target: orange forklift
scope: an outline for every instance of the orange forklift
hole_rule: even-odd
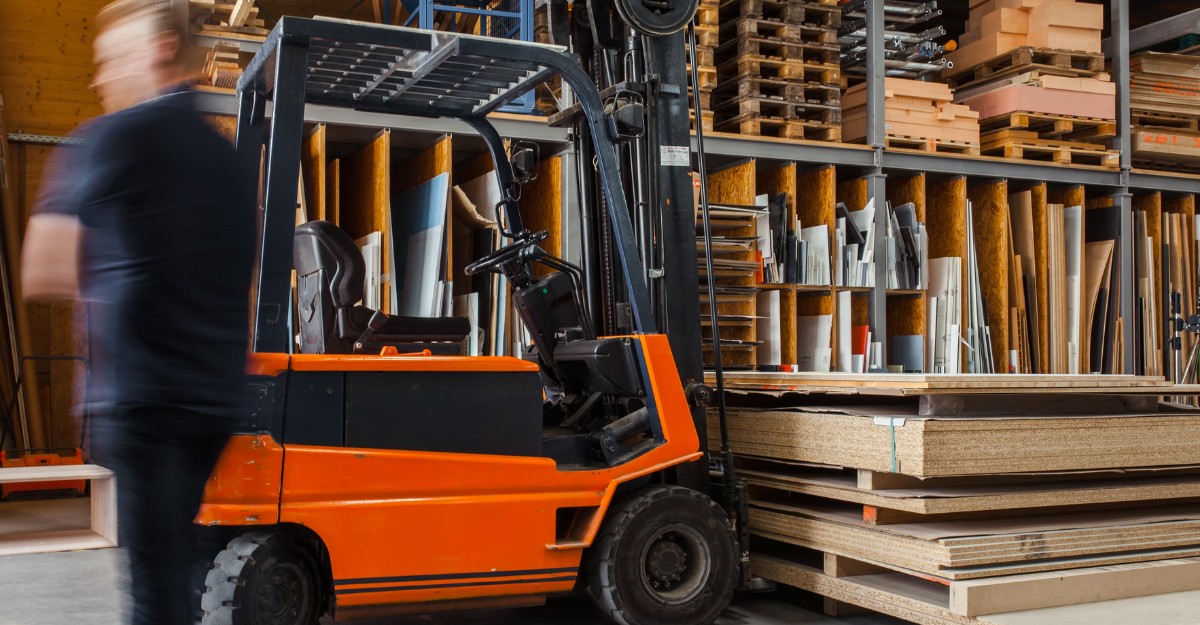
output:
[[[571,48],[327,19],[281,18],[240,80],[237,150],[246,167],[258,167],[266,144],[261,232],[248,386],[252,408],[243,430],[228,446],[211,478],[197,522],[213,545],[196,571],[199,609],[204,625],[313,625],[325,613],[339,620],[387,615],[540,604],[552,596],[584,590],[610,621],[623,625],[701,625],[715,621],[747,574],[744,488],[734,478],[728,456],[706,454],[705,406],[713,391],[704,386],[684,54],[684,32],[696,5],[657,0],[577,1],[568,18],[565,3],[552,3],[553,29]],[[524,358],[457,355],[470,326],[466,319],[397,317],[362,307],[364,259],[348,235],[329,222],[294,223],[305,104],[462,120],[484,140],[494,161],[506,245],[466,267],[467,274],[497,272],[509,281],[516,310],[532,339]],[[570,126],[579,169],[582,257],[579,267],[540,248],[547,234],[524,229],[516,199],[537,158],[536,150],[506,145],[486,116],[557,75],[577,102],[551,122]]]

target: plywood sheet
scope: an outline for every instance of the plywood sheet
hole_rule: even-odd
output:
[[[1200,463],[1200,448],[1193,443],[1200,430],[1200,414],[1148,414],[1119,416],[1021,417],[915,417],[913,408],[858,408],[844,407],[810,407],[782,410],[731,409],[728,414],[731,447],[738,454],[788,461],[820,463],[924,477],[1186,465]],[[710,440],[716,440],[716,419],[709,417]]]
[[[309,220],[328,220],[328,212],[326,207],[327,197],[326,185],[328,181],[328,175],[326,169],[327,156],[326,151],[326,124],[317,124],[304,138],[301,145],[301,163],[304,186],[304,194]]]
[[[1009,218],[1007,181],[973,183],[967,192],[973,207],[974,228],[981,292],[985,302],[993,348],[995,371],[1008,371],[1008,355],[1005,348],[1009,343],[1009,280],[1008,269],[1009,255],[1008,226]]]
[[[391,261],[390,238],[387,234],[389,214],[391,209],[391,142],[390,130],[384,129],[377,134],[371,142],[343,160],[340,167],[340,206],[339,225],[353,238],[357,239],[377,230],[386,234],[382,238],[382,275],[389,275]],[[390,298],[384,298],[382,307],[385,314],[390,312]]]

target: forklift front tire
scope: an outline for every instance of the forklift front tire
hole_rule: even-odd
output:
[[[739,568],[733,536],[726,513],[705,494],[680,486],[651,486],[612,507],[593,544],[585,555],[585,568],[589,595],[609,619],[618,625],[710,625],[730,603],[739,579]]]
[[[319,581],[316,564],[304,548],[289,541],[285,534],[272,532],[248,532],[233,538],[216,557],[205,581],[205,590],[201,598],[202,625],[315,625],[319,616]]]

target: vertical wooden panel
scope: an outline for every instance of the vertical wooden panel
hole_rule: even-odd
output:
[[[754,160],[748,160],[724,169],[710,173],[708,177],[708,192],[710,202],[715,203],[750,205],[754,204],[756,193],[756,168]],[[737,315],[756,315],[756,299],[752,294],[747,301],[732,302],[717,304],[716,309],[718,314]],[[726,350],[722,353],[724,362],[730,366],[741,367],[749,367],[754,365],[756,361],[755,350]],[[722,326],[722,339],[756,340],[756,329],[754,323],[747,326]],[[751,227],[745,229],[726,231],[728,236],[751,236],[755,233]],[[724,282],[745,286],[752,286],[756,283],[753,277]],[[711,355],[706,348],[706,361],[711,360]],[[702,306],[702,316],[706,316],[706,310]],[[748,256],[744,259],[753,260],[753,256]]]
[[[326,219],[336,225],[341,225],[341,213],[340,209],[341,201],[341,188],[340,183],[341,159],[334,159],[327,164],[326,171],[326,181],[325,185],[326,195],[325,203],[326,209]]]
[[[307,206],[308,218],[312,220],[328,220],[326,185],[327,181],[326,160],[326,124],[318,124],[305,136],[301,146],[301,162],[304,185],[304,193]]]
[[[563,209],[562,202],[562,157],[556,156],[542,161],[539,165],[536,178],[523,186],[519,206],[524,227],[534,232],[544,230],[550,235],[540,246],[554,256],[561,256],[563,227],[562,226]],[[548,270],[539,267],[537,275],[545,275]]]
[[[832,238],[835,225],[836,185],[836,172],[834,166],[827,166],[814,170],[797,174],[795,191],[797,216],[801,223],[802,229],[823,224],[827,225]]]
[[[1040,184],[1030,188],[1030,197],[1032,210],[1035,256],[1033,260],[1034,275],[1036,276],[1036,288],[1038,331],[1038,371],[1044,373],[1066,373],[1052,371],[1050,353],[1051,347],[1049,326],[1051,319],[1049,314],[1050,302],[1049,284],[1050,254],[1062,255],[1064,250],[1052,250],[1049,246],[1049,235],[1047,225],[1047,188],[1045,184]]]
[[[341,168],[341,203],[340,226],[352,237],[357,239],[375,231],[383,232],[381,249],[382,255],[381,273],[388,276],[391,268],[391,244],[388,229],[391,193],[390,160],[391,147],[390,130],[384,129],[378,133],[372,141],[354,154],[344,159]],[[391,297],[384,297],[381,307],[386,314],[391,312]]]
[[[973,183],[968,190],[968,197],[972,203],[974,231],[982,297],[985,301],[993,349],[995,371],[1000,372],[1008,371],[1009,278],[1008,269],[1010,251],[1009,230],[1008,193],[1007,181]],[[964,261],[964,270],[968,264]]]
[[[1189,195],[1163,195],[1162,200],[1162,212],[1180,216],[1183,233],[1187,243],[1188,249],[1182,256],[1189,261],[1182,269],[1183,278],[1185,282],[1185,292],[1182,302],[1183,306],[1182,315],[1186,318],[1197,313],[1196,302],[1196,234],[1195,230],[1196,196]],[[1195,341],[1195,336],[1184,332],[1183,349],[1185,359]],[[1160,263],[1166,263],[1168,259],[1163,258]],[[1163,272],[1167,269],[1162,267]]]
[[[797,171],[795,163],[788,162],[780,165],[766,166],[760,167],[757,176],[757,192],[770,194],[787,193],[785,225],[793,223],[797,214]]]

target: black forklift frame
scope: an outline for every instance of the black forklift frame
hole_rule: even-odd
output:
[[[500,187],[507,197],[502,206],[510,235],[524,230],[515,199],[513,174],[503,141],[486,116],[558,74],[571,88],[583,111],[591,135],[618,258],[626,282],[634,332],[656,333],[656,326],[618,166],[614,124],[606,115],[597,88],[575,59],[559,46],[444,33],[323,18],[282,17],[238,82],[239,109],[236,148],[240,163],[249,170],[259,170],[264,140],[267,144],[261,250],[256,284],[253,351],[287,353],[292,340],[290,326],[292,247],[305,105],[309,103],[400,115],[457,118],[472,127],[488,145]],[[268,100],[272,111],[269,129],[266,119]]]

